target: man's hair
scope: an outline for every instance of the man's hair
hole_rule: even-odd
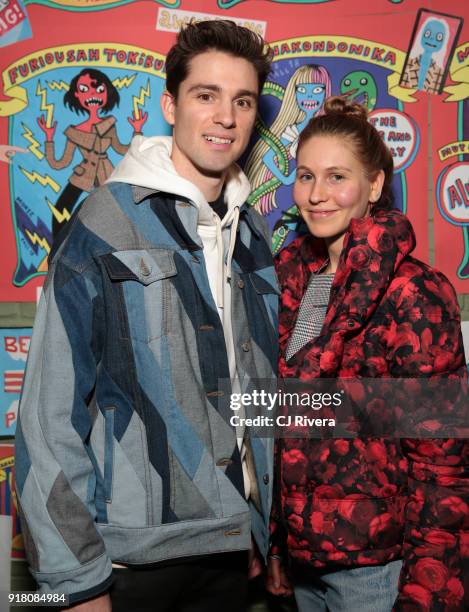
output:
[[[214,50],[247,60],[255,68],[258,78],[259,94],[261,93],[264,83],[271,68],[271,54],[270,49],[266,48],[262,37],[247,28],[240,26],[229,20],[210,20],[196,23],[191,22],[181,29],[177,37],[175,45],[170,49],[166,59],[166,87],[170,94],[177,98],[179,86],[188,76],[190,61],[198,55],[208,51]]]

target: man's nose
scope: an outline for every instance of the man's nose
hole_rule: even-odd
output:
[[[213,118],[214,122],[221,125],[225,128],[230,128],[234,127],[236,123],[233,103],[229,100],[220,100],[218,104]]]

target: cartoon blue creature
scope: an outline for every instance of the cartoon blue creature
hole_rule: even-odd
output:
[[[443,47],[447,40],[447,30],[444,23],[439,20],[434,19],[427,21],[423,29],[421,39],[421,44],[423,48],[423,53],[420,60],[420,66],[418,80],[418,89],[421,90],[425,89],[425,80],[432,64],[434,54],[440,51]]]

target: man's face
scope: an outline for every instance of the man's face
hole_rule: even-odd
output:
[[[205,177],[223,178],[226,171],[242,154],[248,143],[257,113],[258,83],[256,70],[247,60],[214,50],[210,50],[194,57],[190,62],[188,76],[179,86],[177,101],[166,91],[162,98],[162,106],[164,117],[173,128],[173,148],[171,157],[176,169],[180,175],[196,184]]]

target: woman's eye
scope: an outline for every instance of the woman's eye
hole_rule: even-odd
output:
[[[324,91],[324,87],[322,86],[317,86],[311,91],[315,94],[319,94],[323,92]]]
[[[343,180],[343,175],[337,174],[333,174],[335,175],[331,175],[331,180],[334,182],[339,182]]]
[[[303,94],[307,93],[306,92],[306,88],[303,86],[298,86],[297,88],[297,92]]]
[[[86,85],[80,84],[78,87],[79,91],[83,93],[88,91],[88,87]]]
[[[103,93],[105,90],[104,85],[103,84],[99,85],[96,89],[97,93]]]

